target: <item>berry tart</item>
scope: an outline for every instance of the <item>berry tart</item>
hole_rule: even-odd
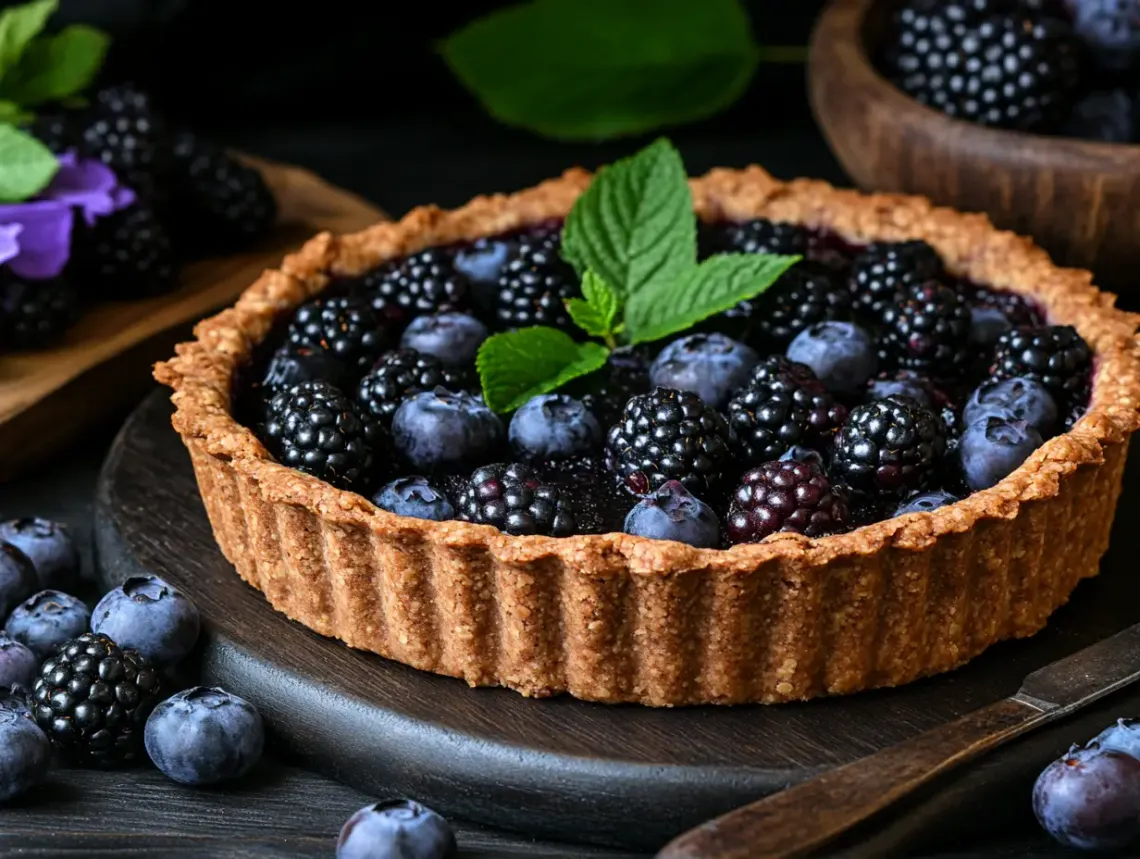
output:
[[[174,390],[174,426],[184,439],[219,547],[241,575],[280,611],[316,631],[417,668],[536,696],[566,693],[592,701],[671,705],[792,701],[901,684],[961,665],[999,640],[1032,635],[1096,568],[1107,545],[1130,435],[1140,424],[1140,317],[1118,311],[1086,272],[1059,268],[1028,239],[995,229],[984,216],[936,208],[920,197],[858,194],[806,179],[781,183],[756,166],[690,179],[667,140],[591,175],[579,169],[516,195],[481,197],[452,212],[427,206],[354,235],[319,235],[253,284],[233,307],[206,321],[155,376]]]

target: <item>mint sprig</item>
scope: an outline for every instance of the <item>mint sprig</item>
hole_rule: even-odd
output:
[[[58,7],[58,0],[33,0],[35,1],[4,9],[0,14],[0,79],[7,75],[20,61],[32,41],[44,28],[48,20]]]
[[[495,334],[482,344],[476,362],[485,402],[495,412],[517,409],[532,396],[556,390],[569,381],[604,367],[611,351],[623,346],[652,342],[686,330],[701,321],[762,293],[801,257],[757,254],[722,254],[698,264],[692,200],[680,154],[663,138],[632,156],[600,171],[569,213],[563,232],[563,253],[582,274],[581,295],[565,301],[570,318],[586,334],[604,342],[579,342],[561,330],[540,326]]]
[[[19,202],[33,196],[46,187],[58,171],[60,165],[55,155],[39,141],[10,125],[0,124],[0,202],[6,203]]]
[[[42,36],[31,42],[9,74],[0,77],[0,98],[25,106],[34,106],[47,102],[64,100],[81,92],[89,86],[101,68],[109,45],[109,37],[101,31],[85,25],[72,25],[53,36]]]

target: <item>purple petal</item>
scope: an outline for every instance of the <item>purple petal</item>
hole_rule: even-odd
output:
[[[19,276],[30,279],[45,279],[57,276],[62,272],[70,256],[70,245],[73,222],[73,213],[71,207],[58,201],[45,200],[16,204],[0,205],[0,225],[4,223],[21,226],[19,234],[19,253],[8,261],[9,268]]]
[[[20,250],[20,246],[17,238],[23,230],[22,224],[18,223],[12,223],[10,224],[0,224],[0,264],[8,261],[17,256]]]
[[[87,224],[93,225],[97,218],[110,214],[128,205],[134,198],[133,192],[119,186],[115,173],[100,161],[93,159],[80,159],[73,150],[58,156],[60,168],[50,184],[40,195],[40,199],[56,201],[81,208]]]

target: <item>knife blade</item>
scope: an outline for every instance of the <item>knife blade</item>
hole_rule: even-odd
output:
[[[657,854],[657,859],[752,859],[809,856],[851,829],[944,773],[1031,730],[1069,714],[1140,679],[1140,623],[1027,675],[1017,693],[917,736],[711,820],[675,838]]]

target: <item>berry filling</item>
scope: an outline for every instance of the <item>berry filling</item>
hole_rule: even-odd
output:
[[[928,512],[995,484],[1022,464],[1048,437],[1071,426],[1086,409],[1091,389],[1092,351],[1072,327],[1048,325],[1040,308],[1024,297],[955,279],[931,246],[919,241],[855,246],[832,234],[759,220],[701,225],[701,254],[793,253],[805,256],[761,295],[658,343],[614,349],[601,370],[495,412],[481,396],[475,364],[480,345],[496,332],[543,324],[583,338],[570,324],[566,301],[582,294],[576,273],[561,257],[561,225],[551,223],[458,246],[429,248],[333,286],[280,323],[236,382],[235,411],[282,463],[364,496],[391,513],[428,520],[464,520],[522,537],[620,532],[712,548],[759,541],[779,531],[822,537],[898,515]]]

